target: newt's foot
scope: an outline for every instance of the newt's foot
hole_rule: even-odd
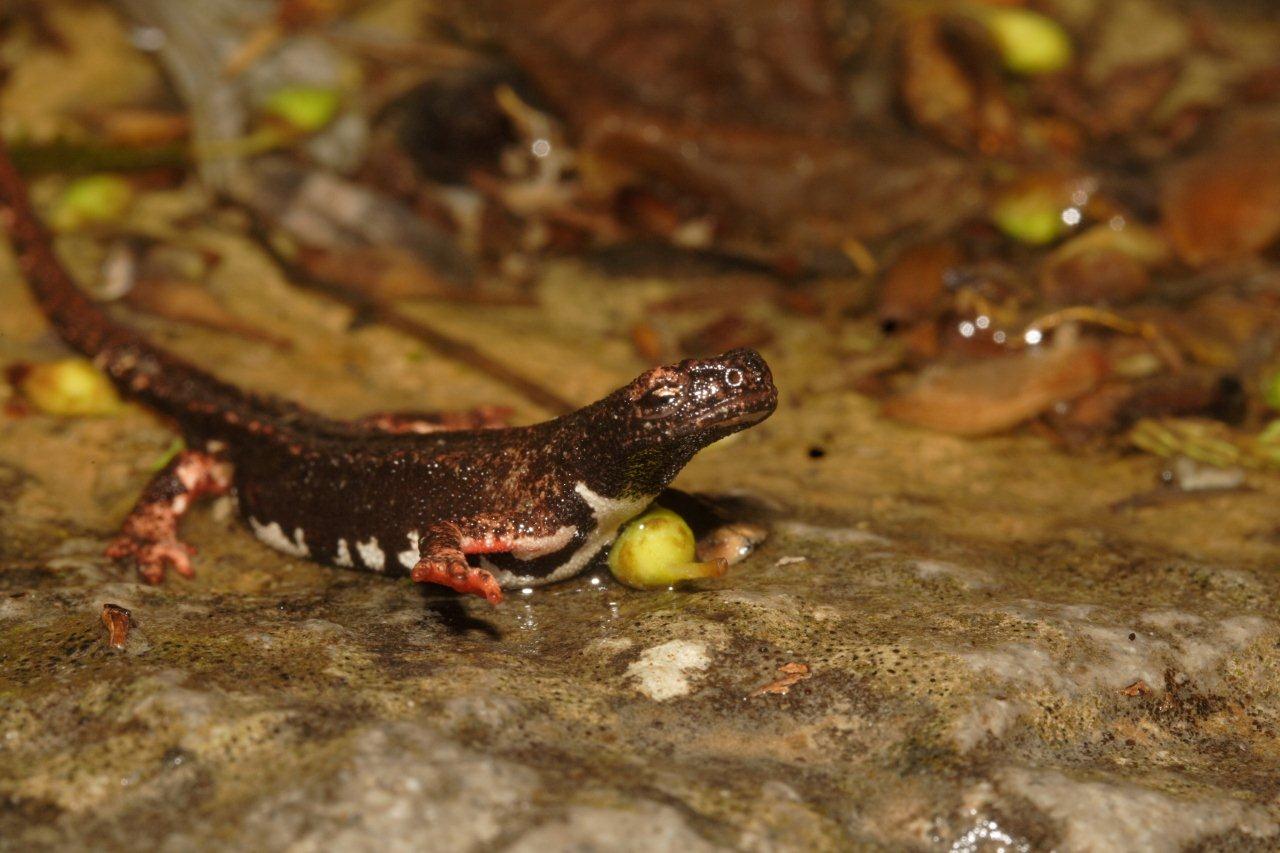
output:
[[[190,558],[195,552],[195,548],[175,539],[151,540],[123,533],[111,542],[106,551],[108,557],[116,560],[131,559],[136,565],[138,573],[145,582],[155,585],[163,582],[167,567],[186,577],[194,577]]]
[[[480,595],[494,605],[499,604],[503,598],[501,587],[491,573],[485,570],[472,567],[462,559],[437,559],[420,560],[412,571],[411,576],[415,582],[440,584],[461,593]]]

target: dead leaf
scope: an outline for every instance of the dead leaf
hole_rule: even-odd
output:
[[[233,314],[205,287],[195,282],[180,280],[140,279],[123,301],[138,310],[171,320],[201,326],[267,344],[278,349],[287,350],[292,346],[291,342]]]
[[[885,404],[884,414],[897,420],[957,435],[979,435],[999,432],[1038,415],[1060,402],[1072,400],[1091,390],[1107,373],[1106,359],[1096,346],[1080,344],[952,365],[941,365],[925,370],[911,387]]]
[[[111,603],[104,603],[102,608],[101,619],[109,632],[108,639],[109,646],[114,649],[123,649],[127,641],[130,630],[134,624],[131,613],[127,608]]]
[[[787,695],[791,687],[797,683],[811,677],[810,667],[806,664],[797,662],[789,662],[778,667],[779,676],[776,680],[757,689],[750,695],[755,696],[767,694]]]
[[[1139,679],[1122,689],[1123,694],[1130,697],[1151,695],[1154,691],[1143,679]]]
[[[1199,267],[1247,257],[1267,247],[1280,235],[1280,160],[1275,155],[1278,134],[1254,130],[1191,158],[1172,171],[1163,188],[1161,210],[1165,228],[1178,255],[1190,265]]]

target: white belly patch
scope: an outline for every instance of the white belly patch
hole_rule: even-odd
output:
[[[511,554],[517,559],[524,561],[532,560],[555,553],[566,547],[577,533],[577,527],[567,525],[559,527],[553,534],[539,537],[528,537],[521,539],[512,547]]]
[[[601,550],[613,542],[621,526],[649,506],[656,496],[645,496],[634,498],[611,499],[597,494],[583,482],[575,484],[575,492],[593,512],[593,523],[590,533],[568,559],[553,571],[545,576],[520,575],[496,566],[482,558],[480,564],[492,572],[502,587],[526,587],[547,584],[568,578],[582,571]]]
[[[536,537],[527,537],[517,540],[509,552],[516,558],[525,561],[552,554],[564,548],[573,538],[576,533],[576,528],[572,526],[562,526],[551,535]],[[420,534],[417,530],[408,532],[409,549],[397,553],[397,559],[401,565],[410,570],[414,568],[421,558],[420,541]],[[490,539],[480,540],[463,540],[462,547],[463,552],[477,548],[488,549],[493,547],[494,541]]]

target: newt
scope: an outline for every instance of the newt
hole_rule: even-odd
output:
[[[439,415],[382,413],[354,421],[330,419],[289,400],[241,389],[151,342],[118,321],[78,289],[53,250],[50,234],[32,209],[23,180],[0,143],[0,217],[36,302],[65,343],[89,357],[123,393],[175,422],[187,445],[148,485],[107,550],[112,558],[133,561],[145,581],[159,584],[169,569],[190,577],[193,549],[179,537],[179,519],[202,497],[235,493],[241,515],[259,539],[281,552],[338,567],[401,575],[501,602],[503,588],[535,586],[561,580],[581,572],[612,542],[622,524],[648,507],[701,448],[765,420],[775,409],[778,395],[767,363],[748,348],[651,369],[607,396],[569,414],[529,426],[507,426],[496,409]]]

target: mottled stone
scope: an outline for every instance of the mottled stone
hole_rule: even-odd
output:
[[[1160,463],[1135,456],[1068,456],[1027,435],[970,442],[884,423],[869,400],[829,389],[842,364],[808,320],[777,318],[772,360],[785,404],[768,424],[703,453],[682,477],[688,489],[744,491],[773,505],[773,536],[725,577],[682,590],[644,593],[616,586],[603,571],[507,600],[500,608],[371,573],[326,569],[264,547],[227,507],[195,509],[186,530],[199,549],[196,579],[145,587],[100,552],[171,437],[163,424],[136,410],[96,421],[6,416],[0,453],[0,845],[185,849],[847,849],[861,846],[929,849],[1092,850],[1280,844],[1280,635],[1276,481],[1250,474],[1250,490],[1118,511],[1116,504],[1157,486]],[[290,354],[184,327],[170,335],[177,349],[240,383],[303,397],[332,412],[520,401],[380,328],[346,333],[333,308],[285,287],[244,246],[228,246],[224,292],[243,314],[290,319],[279,331],[306,344]],[[636,370],[630,352],[601,332],[626,323],[670,282],[600,281],[578,266],[550,270],[545,317],[528,308],[487,319],[485,340],[537,378],[587,400]],[[0,361],[58,356],[5,259],[0,261]],[[109,649],[100,616],[107,601],[129,609],[136,623],[122,652]],[[461,337],[474,333],[474,308],[437,306],[433,321]],[[762,692],[788,663],[808,668],[785,692]],[[555,300],[576,292],[574,311]]]

